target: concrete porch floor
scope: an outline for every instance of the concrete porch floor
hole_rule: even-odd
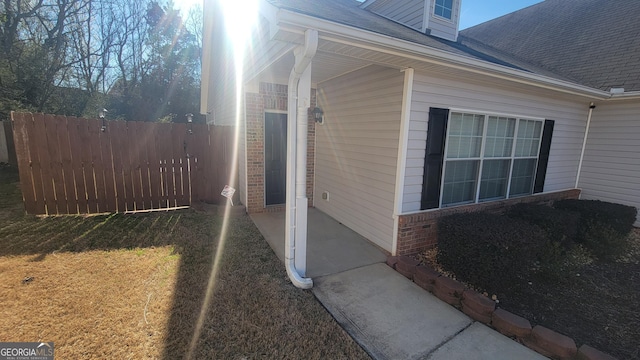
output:
[[[307,271],[306,276],[313,278],[337,273],[364,266],[386,261],[386,254],[381,250],[361,236],[324,213],[314,208],[310,208],[308,212]],[[262,213],[249,215],[281,261],[284,261],[285,212],[275,212],[273,213]]]

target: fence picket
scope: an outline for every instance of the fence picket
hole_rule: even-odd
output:
[[[186,164],[185,138],[186,130],[186,125],[183,123],[174,123],[172,127],[172,146],[175,180],[175,184],[176,206],[185,206],[185,195],[184,178],[186,170],[184,168]]]
[[[28,114],[22,113],[13,113],[12,111],[11,116],[14,123],[13,127],[15,150],[18,158],[24,160],[18,162],[18,167],[20,178],[20,183],[26,212],[31,213],[37,212],[35,195],[33,189],[33,183],[31,174],[29,149],[28,147],[29,141],[26,123],[28,122],[24,117]]]
[[[88,208],[87,193],[85,181],[85,165],[83,161],[83,151],[79,133],[80,133],[79,127],[84,126],[86,127],[86,121],[82,121],[75,117],[67,117],[67,125],[71,157],[71,166],[73,174],[73,183],[75,186],[75,194],[77,202],[77,213],[84,214],[88,213]]]
[[[51,170],[52,162],[51,154],[49,153],[47,135],[47,123],[46,125],[44,114],[29,114],[27,115],[33,119],[33,125],[34,133],[29,135],[29,140],[35,148],[40,162],[40,169],[43,191],[43,198],[45,206],[45,214],[57,214],[57,207],[55,197],[55,191],[53,178]],[[20,163],[20,157],[19,159],[18,163]]]
[[[150,123],[145,127],[148,129],[146,145],[148,157],[148,163],[150,187],[150,199],[151,205],[150,209],[156,209],[160,208],[161,197],[162,189],[160,167],[160,161],[158,155],[158,147],[159,143],[158,138],[158,124],[154,123]]]
[[[103,212],[118,212],[118,194],[116,186],[116,175],[114,170],[113,155],[111,151],[111,137],[112,127],[108,125],[102,126],[102,121],[99,119],[99,132],[97,132],[100,142],[100,162],[97,168],[102,167],[102,175],[105,185],[104,192],[106,200]]]
[[[82,159],[84,170],[87,197],[88,213],[96,213],[100,212],[98,204],[106,204],[106,197],[104,194],[104,177],[101,166],[99,136],[99,123],[94,119],[86,119],[86,121],[79,119],[80,124],[79,128],[79,141],[82,152]],[[97,165],[100,165],[99,174],[96,168]],[[90,141],[93,137],[94,141]],[[96,164],[98,161],[100,164]]]
[[[125,168],[129,169],[131,180],[131,187],[133,207],[134,210],[143,210],[142,198],[141,175],[140,171],[139,142],[141,140],[137,138],[137,131],[139,122],[127,122],[126,143],[126,150],[123,155],[128,159],[124,163]]]
[[[135,125],[136,133],[136,138],[135,142],[136,144],[137,166],[140,179],[140,192],[135,193],[140,196],[136,198],[136,207],[141,210],[151,208],[151,197],[150,193],[151,189],[149,178],[149,168],[147,146],[145,145],[149,142],[147,137],[149,128],[144,122],[130,122]]]
[[[125,130],[122,127],[123,121],[109,121],[107,126],[110,130],[108,135],[110,143],[113,167],[115,189],[116,193],[116,207],[118,212],[123,212],[127,211],[126,195],[125,188],[125,182],[123,170],[122,151],[123,143],[122,138],[125,134]]]
[[[193,201],[204,201],[203,189],[205,182],[202,162],[205,146],[205,142],[208,142],[208,126],[203,124],[194,124],[193,132],[194,142],[191,148],[191,162],[193,176],[192,187],[192,197]]]
[[[30,160],[31,180],[33,184],[33,189],[35,201],[35,207],[34,211],[39,214],[46,214],[46,206],[43,187],[42,168],[42,164],[40,157],[38,144],[34,141],[32,141],[35,131],[35,124],[32,113],[26,113],[24,119],[29,141],[28,146]]]

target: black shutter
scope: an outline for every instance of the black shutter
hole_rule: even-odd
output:
[[[439,207],[440,192],[444,155],[446,132],[449,110],[440,108],[430,108],[429,116],[427,140],[425,154],[423,181],[421,201],[421,210],[430,209]]]
[[[551,143],[553,130],[554,126],[554,120],[545,120],[541,143],[534,186],[533,193],[540,193],[543,191],[549,157]]]

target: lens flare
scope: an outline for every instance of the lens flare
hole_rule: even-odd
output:
[[[235,130],[233,142],[233,149],[231,161],[232,167],[228,183],[231,185],[236,183],[236,177],[238,162],[238,144],[240,124],[242,115],[243,83],[243,69],[246,51],[251,45],[250,38],[257,18],[258,4],[257,0],[219,0],[225,24],[225,34],[232,46],[235,68]],[[213,257],[212,266],[204,299],[189,348],[186,359],[194,359],[194,353],[212,300],[220,266],[221,259],[223,255],[228,233],[230,218],[231,204],[228,202],[225,208],[221,231],[217,240],[218,245]]]

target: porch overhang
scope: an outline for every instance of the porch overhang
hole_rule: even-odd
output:
[[[580,98],[585,101],[607,100],[613,98],[611,93],[559,79],[458,54],[346,25],[284,9],[278,9],[267,3],[268,11],[262,11],[269,24],[271,40],[292,44],[290,48],[276,55],[268,65],[258,69],[253,69],[247,64],[248,83],[263,81],[276,81],[287,77],[286,71],[293,62],[291,50],[294,46],[304,43],[304,30],[311,28],[317,30],[319,35],[318,53],[314,61],[314,71],[312,75],[312,84],[317,85],[343,74],[371,65],[379,65],[400,70],[412,68],[417,71],[434,72],[443,75],[463,76],[469,80],[486,81],[499,85],[544,89],[568,96]]]

